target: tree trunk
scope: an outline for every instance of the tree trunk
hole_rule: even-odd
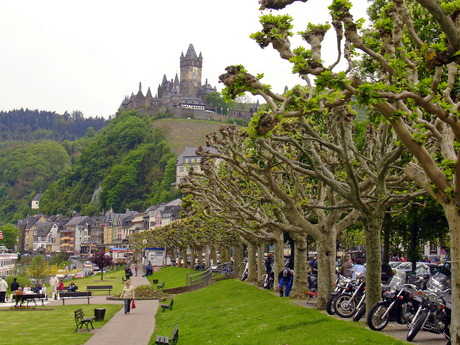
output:
[[[265,241],[261,240],[258,245],[258,285],[261,286],[263,285],[263,276],[265,273]]]
[[[390,236],[390,228],[389,226],[385,226],[383,227],[384,235],[384,240],[383,259],[382,257],[383,262],[388,263],[389,263],[389,254]]]
[[[279,282],[278,275],[284,267],[284,238],[283,233],[284,232],[280,231],[276,234],[277,236],[274,240],[274,291],[277,292],[279,291]]]
[[[205,260],[206,268],[210,267],[210,250],[209,246],[206,246],[205,249]]]
[[[234,265],[235,277],[240,278],[243,272],[242,267],[242,265],[244,257],[244,246],[241,244],[234,247]]]
[[[336,255],[336,239],[333,231],[327,231],[326,233],[324,228],[322,234],[317,240],[318,270],[317,282],[318,281],[318,293],[317,310],[325,310],[328,298],[333,289],[333,285],[335,281]]]
[[[364,228],[366,248],[366,314],[368,313],[370,308],[378,301],[381,299],[381,232],[383,221],[383,215],[379,217],[375,211],[370,217],[362,217]]]
[[[418,245],[417,247],[418,237],[417,235],[418,231],[418,227],[414,222],[411,226],[411,243],[410,248],[408,254],[408,259],[412,264],[412,269],[411,267],[412,273],[416,274],[415,273],[416,269],[416,264],[418,260]]]
[[[187,266],[187,248],[182,248],[181,252],[182,266],[184,268],[188,267]]]
[[[452,278],[451,276],[452,285],[451,304],[452,302],[451,315],[450,332],[452,345],[460,345],[460,335],[459,331],[460,327],[460,283],[458,283],[460,278],[460,215],[455,205],[448,205],[443,205],[446,217],[449,224],[451,248],[451,270]]]
[[[307,240],[308,234],[301,234],[296,236],[291,236],[294,241],[294,265],[295,269],[293,285],[291,290],[290,297],[294,299],[305,299],[306,295],[305,293],[308,289],[308,282],[306,270],[307,266]],[[292,254],[291,257],[292,260]]]
[[[232,254],[231,250],[232,248],[227,246],[226,248],[225,246],[225,261],[223,262],[231,262],[232,260]]]
[[[197,251],[195,247],[193,247],[191,248],[191,252],[189,268],[192,268],[193,270],[195,263],[196,259],[197,259],[196,255]]]
[[[211,248],[211,253],[212,263],[213,265],[217,265],[217,252],[215,247],[213,245]]]
[[[249,242],[248,245],[248,279],[247,277],[248,282],[254,283],[256,280],[256,247],[255,243]]]

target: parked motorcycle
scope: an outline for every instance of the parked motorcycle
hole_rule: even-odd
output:
[[[395,321],[400,324],[408,324],[412,322],[415,313],[420,303],[420,299],[414,299],[414,295],[411,291],[416,291],[416,287],[411,284],[405,284],[406,278],[406,273],[402,270],[396,270],[396,272],[387,288],[385,288],[382,294],[382,300],[372,306],[367,316],[367,321],[368,325],[372,330],[381,331],[386,327],[389,321]]]
[[[349,318],[353,316],[364,305],[366,297],[365,296],[365,272],[358,275],[349,288],[349,291],[341,294],[336,298],[334,305],[335,312],[341,317],[345,318]]]
[[[271,272],[270,275],[264,274],[263,279],[264,277],[264,281],[263,285],[264,289],[272,289],[274,285],[274,272]]]
[[[245,264],[245,268],[240,279],[242,281],[246,280],[248,276],[248,268],[249,262],[248,260]]]
[[[351,277],[349,277],[338,274],[335,283],[334,282],[335,289],[330,295],[327,302],[326,308],[327,314],[331,315],[335,314],[335,309],[334,307],[336,298],[341,294],[347,291],[352,283],[352,281]]]
[[[205,270],[206,266],[205,268],[205,263],[197,263],[194,265],[194,269],[198,271],[200,271]]]
[[[427,281],[426,285],[427,289],[421,292],[422,298],[421,304],[414,318],[411,328],[406,337],[407,341],[412,341],[421,329],[432,333],[443,334],[450,342],[450,331],[449,331],[451,316],[451,304],[446,302],[446,294],[450,292],[450,281],[448,277],[441,272],[437,272]]]

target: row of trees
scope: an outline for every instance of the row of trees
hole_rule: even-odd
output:
[[[202,172],[193,171],[182,187],[195,198],[196,217],[223,220],[225,233],[237,234],[251,243],[272,239],[275,243],[276,266],[280,267],[282,231],[288,232],[295,242],[296,288],[304,288],[305,237],[308,233],[316,239],[319,257],[319,308],[324,307],[325,298],[332,289],[332,262],[335,258],[335,241],[337,234],[359,218],[364,227],[368,270],[367,306],[372,306],[380,297],[380,236],[386,213],[394,207],[402,207],[428,193],[443,207],[449,227],[452,262],[452,344],[459,344],[460,308],[459,280],[460,268],[460,215],[458,211],[460,193],[459,128],[458,64],[460,60],[460,3],[429,0],[403,1],[374,1],[370,9],[371,22],[369,27],[363,27],[363,21],[354,19],[350,12],[353,3],[347,0],[334,0],[329,7],[332,23],[309,24],[300,35],[311,47],[291,49],[289,37],[293,36],[292,18],[288,15],[261,15],[262,30],[250,36],[263,48],[271,45],[307,84],[294,87],[282,95],[275,94],[268,85],[261,83],[262,75],[253,76],[241,66],[229,66],[220,78],[226,87],[223,92],[227,99],[233,99],[245,92],[262,96],[267,104],[255,115],[248,131],[238,131],[232,126],[221,129],[222,139],[209,134],[206,145],[216,148],[218,153],[200,151]],[[367,128],[362,146],[353,135],[353,103],[369,109],[372,121]],[[337,42],[337,61],[326,67],[322,56],[322,42],[329,29],[334,29]],[[278,10],[300,0],[260,0],[261,9]],[[343,55],[349,66],[345,71],[334,72]],[[217,168],[213,161],[218,159],[224,162]]]
[[[90,127],[97,131],[107,125],[108,120],[102,117],[84,117],[82,112],[77,110],[70,113],[66,112],[61,115],[54,112],[24,109],[20,108],[6,112],[0,110],[0,140],[22,140],[26,141],[37,140],[52,140],[59,141],[68,140],[73,141],[84,136]]]

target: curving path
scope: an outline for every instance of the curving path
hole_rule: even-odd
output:
[[[91,330],[94,334],[89,341],[86,342],[85,345],[95,345],[108,344],[113,345],[122,344],[124,345],[129,344],[148,345],[155,328],[155,317],[159,302],[156,300],[140,300],[136,302],[136,308],[131,311],[129,315],[124,315],[123,303],[120,309],[105,326],[100,329]],[[140,269],[138,275],[131,278],[131,284],[135,287],[142,285],[149,284],[148,279],[143,277]],[[109,301],[104,299],[104,301],[95,301],[93,296],[92,303],[106,303],[113,302],[120,303],[120,301]],[[133,274],[135,272],[134,267],[132,267]]]

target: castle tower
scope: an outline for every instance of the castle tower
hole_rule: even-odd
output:
[[[181,54],[180,61],[180,92],[182,96],[196,98],[201,87],[202,67],[203,58],[202,57],[201,52],[198,58],[194,49],[193,44],[190,44],[187,51],[186,55]]]

